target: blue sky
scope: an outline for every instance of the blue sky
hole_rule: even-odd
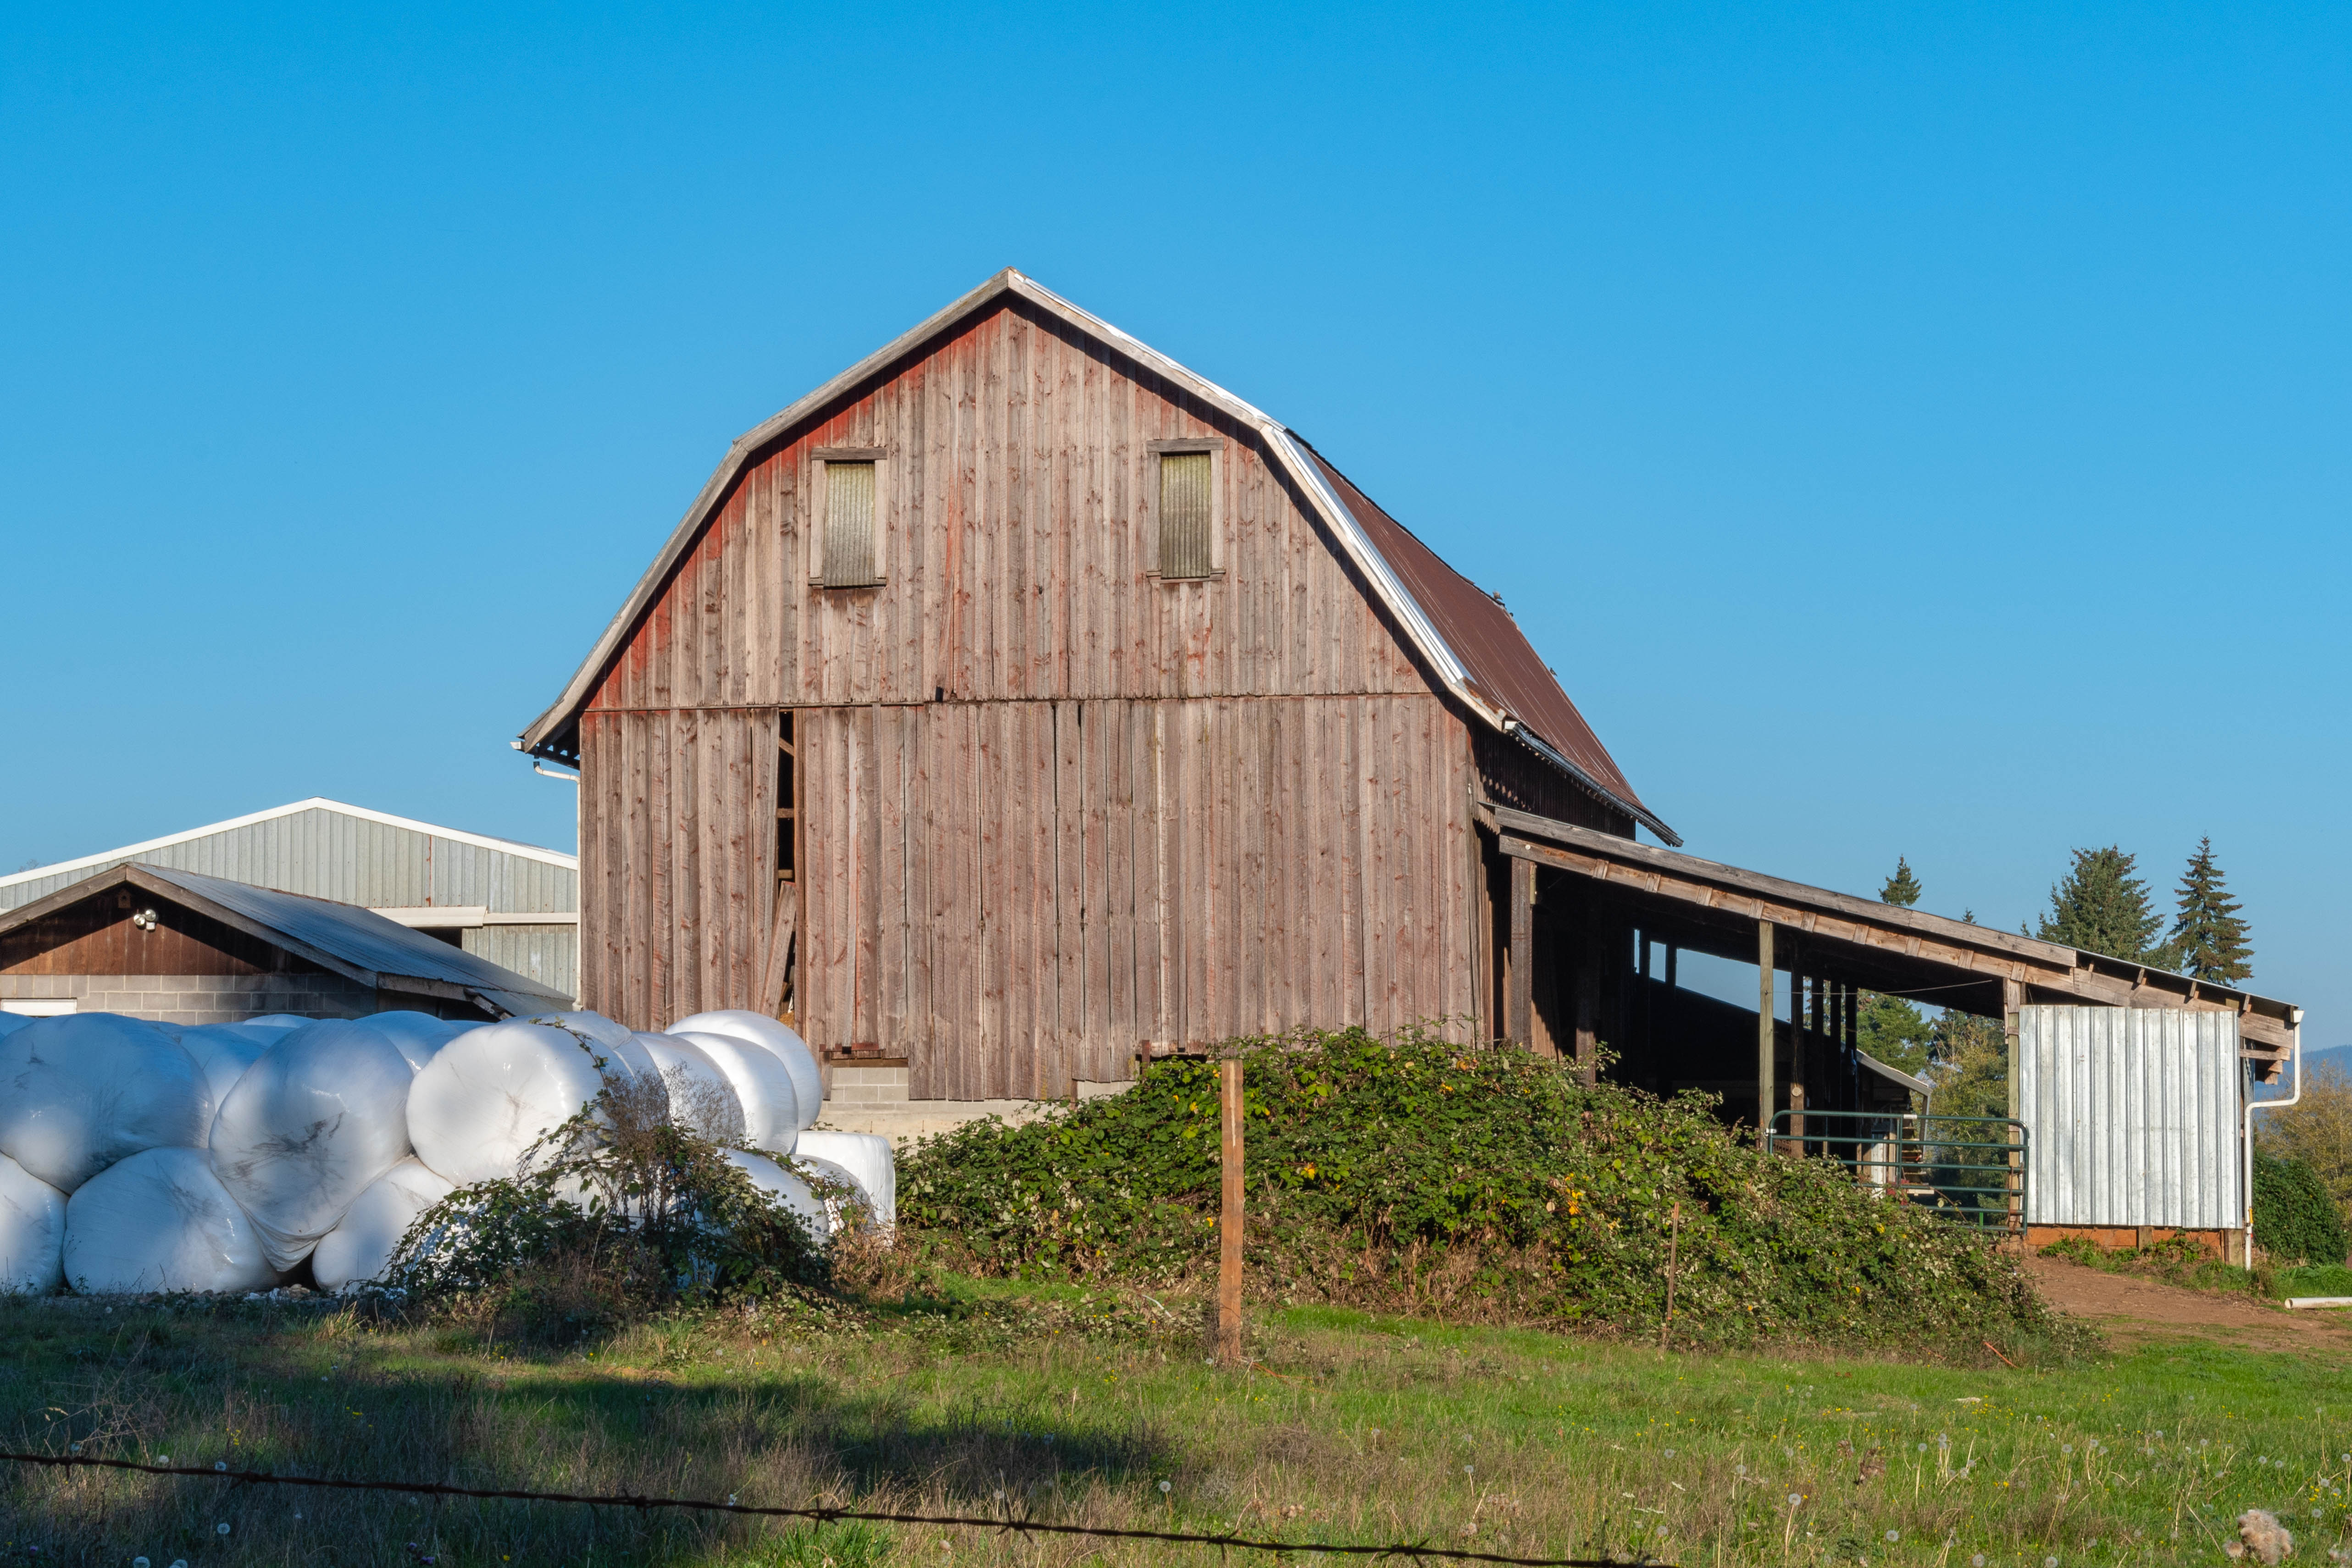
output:
[[[733,435],[1001,267],[1013,264],[1289,422],[1513,610],[1645,797],[1702,854],[1862,893],[1907,854],[1935,909],[2013,926],[2041,907],[2072,846],[2120,842],[2166,887],[2208,832],[2255,924],[2258,988],[2309,1006],[2314,1046],[2352,1040],[2343,612],[2351,470],[2351,12],[2248,5],[1719,7],[740,10],[150,8],[14,8],[0,24],[0,617],[9,653],[0,777],[0,869],[61,858],[314,794],[568,848],[572,789],[535,777],[506,743],[553,695]]]

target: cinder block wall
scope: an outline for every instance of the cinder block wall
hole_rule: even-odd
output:
[[[116,1012],[153,1021],[186,1026],[235,1021],[272,1013],[356,1019],[379,1010],[375,990],[337,975],[320,973],[242,976],[62,976],[0,975],[0,1000],[73,998],[81,1012]]]

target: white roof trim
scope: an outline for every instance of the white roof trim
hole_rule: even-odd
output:
[[[575,871],[578,857],[539,847],[446,828],[321,798],[314,798],[93,854],[0,876],[0,889],[76,871],[101,867],[157,850],[309,810],[322,810],[481,848],[500,852]]]
[[[1864,1067],[1887,1080],[1916,1092],[1926,1094],[1932,1093],[1935,1086],[1932,1082],[1881,1061],[1857,1049],[1854,1054]]]
[[[1261,434],[1273,458],[1313,501],[1324,521],[1451,693],[1497,730],[1507,716],[1469,686],[1464,667],[1306,453],[1286,428],[1260,409],[1010,267],[738,438],[556,701],[513,744],[528,753],[580,710],[597,678],[755,451],[958,322],[1009,293],[1027,299]]]

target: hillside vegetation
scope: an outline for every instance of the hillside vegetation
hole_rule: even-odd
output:
[[[1859,1188],[1835,1164],[1763,1154],[1717,1120],[1705,1096],[1664,1100],[1612,1085],[1590,1089],[1518,1050],[1467,1050],[1418,1031],[1387,1040],[1354,1030],[1241,1041],[1246,1088],[1249,1277],[1253,1295],[1652,1335],[1660,1333],[1673,1258],[1675,1343],[1727,1344],[1788,1339],[1849,1343],[2021,1342],[2065,1333],[2018,1266],[1979,1236]],[[923,1144],[901,1167],[901,1236],[931,1260],[971,1272],[1036,1280],[1108,1279],[1180,1286],[1213,1271],[1220,1116],[1213,1063],[1179,1061],[1154,1065],[1134,1089],[1019,1126],[981,1122]]]

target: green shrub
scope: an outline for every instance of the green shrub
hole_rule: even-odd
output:
[[[769,1296],[824,1282],[826,1258],[803,1221],[725,1159],[722,1146],[677,1127],[627,1091],[609,1085],[595,1102],[534,1148],[531,1175],[463,1186],[417,1218],[396,1249],[384,1281],[425,1306],[479,1305],[520,1332],[566,1338],[674,1306]]]
[[[2253,1226],[2256,1243],[2275,1262],[2340,1265],[2352,1247],[2346,1233],[2342,1214],[2315,1170],[2300,1157],[2276,1157],[2257,1147],[2253,1158]]]
[[[1581,1088],[1571,1076],[1517,1050],[1465,1049],[1417,1031],[1387,1040],[1353,1030],[1237,1042],[1245,1071],[1250,1279],[1261,1294],[1654,1333],[1664,1312],[1670,1235],[1675,1261],[1675,1335],[1727,1343],[1770,1336],[1890,1342],[2053,1332],[2057,1324],[2017,1266],[1980,1236],[1865,1190],[1832,1162],[1769,1155],[1736,1137],[1696,1093],[1664,1102],[1622,1087]],[[1157,1063],[1133,1090],[1018,1127],[979,1122],[925,1143],[900,1166],[900,1237],[946,1265],[1028,1278],[1185,1281],[1213,1269],[1220,1180],[1218,1092],[1213,1063]]]

